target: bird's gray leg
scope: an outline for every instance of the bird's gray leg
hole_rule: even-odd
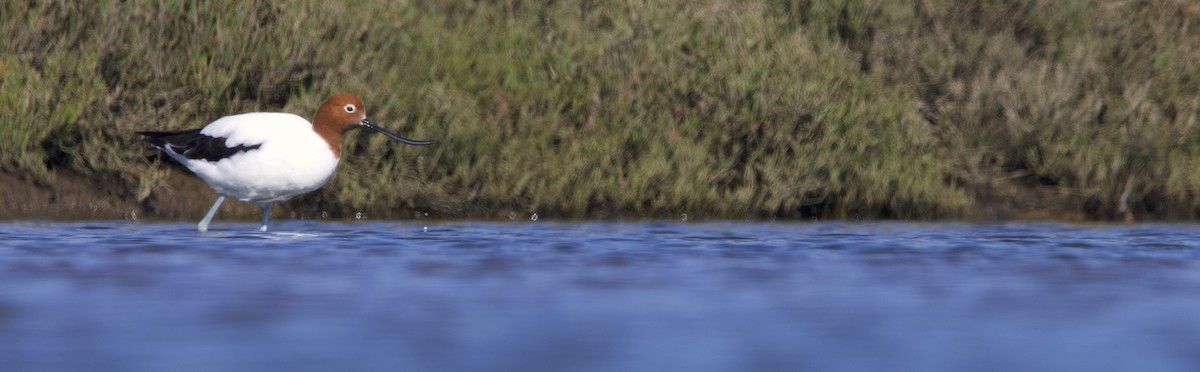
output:
[[[197,226],[199,232],[207,232],[208,226],[218,209],[225,199],[225,196],[221,195],[212,206],[202,221]]]
[[[267,230],[267,226],[272,204],[270,202],[261,204],[263,210],[262,217],[262,225],[259,231],[266,232]]]

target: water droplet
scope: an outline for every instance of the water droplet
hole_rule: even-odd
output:
[[[533,221],[537,221],[538,219],[538,215],[539,214],[536,213],[532,214],[531,219]]]
[[[684,214],[681,214],[681,221],[686,222],[688,219],[688,215],[686,213],[682,213]]]
[[[321,213],[321,217],[324,218],[328,218],[328,213],[326,211],[322,211]]]
[[[357,212],[355,215],[356,220],[360,220],[364,218],[365,216],[366,215],[362,212]]]
[[[428,232],[428,227],[426,226],[424,227],[423,228],[423,232]]]

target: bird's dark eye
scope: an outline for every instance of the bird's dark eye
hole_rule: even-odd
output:
[[[356,108],[353,104],[347,104],[344,108],[347,113],[351,113],[355,112]]]

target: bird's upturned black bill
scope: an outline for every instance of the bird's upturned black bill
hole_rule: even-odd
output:
[[[412,145],[427,145],[432,143],[429,141],[420,141],[408,139],[400,136],[389,131],[367,119],[363,119],[361,122],[362,126],[379,132],[396,141]]]

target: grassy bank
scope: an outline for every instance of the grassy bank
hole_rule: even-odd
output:
[[[7,2],[0,6],[0,30],[12,40],[0,45],[0,171],[49,186],[68,174],[90,180],[106,197],[139,203],[152,216],[171,172],[178,172],[131,132],[199,127],[222,115],[254,110],[289,111],[307,116],[331,92],[355,92],[363,97],[374,120],[406,136],[436,141],[431,147],[396,146],[381,136],[357,135],[347,141],[341,171],[323,190],[293,201],[338,215],[363,211],[377,217],[404,217],[421,210],[440,217],[499,217],[511,213],[571,217],[641,216],[883,218],[1005,217],[1050,210],[1105,220],[1116,215],[1123,196],[1134,213],[1151,218],[1193,218],[1200,212],[1200,129],[1200,6],[1186,0],[1112,1],[817,1],[507,2],[367,1],[345,6],[318,1],[165,1]]]

